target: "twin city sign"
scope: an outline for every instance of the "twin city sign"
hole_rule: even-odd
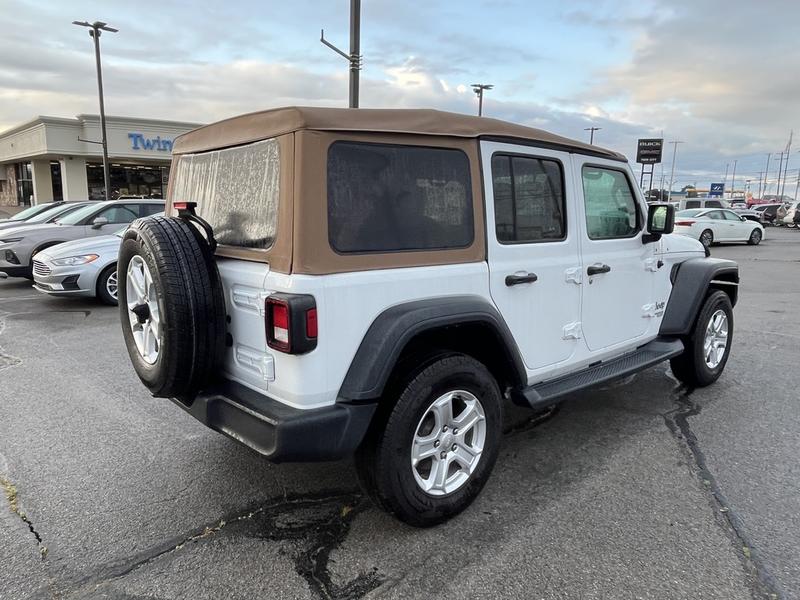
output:
[[[129,132],[127,135],[131,142],[131,149],[135,151],[148,151],[171,152],[173,147],[173,140],[171,139],[162,138],[159,136],[152,138],[145,137],[144,134],[137,132]]]
[[[636,162],[642,164],[657,164],[662,162],[663,139],[638,139]]]

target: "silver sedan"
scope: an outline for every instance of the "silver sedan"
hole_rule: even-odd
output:
[[[117,305],[117,279],[116,264],[124,227],[116,234],[85,239],[59,244],[48,248],[38,253],[33,260],[34,288],[44,293],[55,295],[69,295],[89,297],[96,297],[106,304]]]

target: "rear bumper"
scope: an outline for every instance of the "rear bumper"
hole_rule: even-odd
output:
[[[342,402],[323,408],[304,410],[294,408],[235,383],[229,381],[202,391],[189,406],[174,398],[175,403],[207,426],[247,446],[275,462],[327,461],[340,459],[353,453],[363,439],[378,403],[353,404]]]

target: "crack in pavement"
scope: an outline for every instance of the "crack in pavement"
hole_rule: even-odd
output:
[[[333,582],[329,566],[331,552],[340,546],[349,532],[352,520],[370,505],[359,492],[352,491],[333,491],[316,495],[290,496],[284,495],[259,506],[208,525],[189,534],[169,541],[131,558],[97,568],[93,576],[77,582],[77,588],[96,587],[121,578],[161,558],[181,550],[192,544],[221,535],[238,535],[264,540],[293,542],[298,548],[291,555],[296,571],[307,583],[311,591],[322,600],[358,600],[381,585],[384,580],[374,568],[366,573],[360,573],[353,579],[340,585]]]
[[[676,440],[683,442],[684,447],[697,470],[697,474],[705,490],[710,496],[711,503],[715,511],[715,518],[723,517],[724,528],[737,546],[737,553],[748,575],[753,576],[754,584],[752,592],[754,598],[781,599],[785,597],[778,582],[773,577],[746,533],[743,520],[731,507],[713,474],[708,467],[705,455],[688,419],[701,413],[701,406],[690,399],[694,389],[679,383],[673,391],[673,400],[678,407],[662,415],[668,428]]]
[[[36,530],[32,522],[24,511],[20,508],[17,488],[6,475],[0,474],[0,486],[3,490],[11,512],[15,514],[27,527],[36,540],[41,560],[45,560],[48,550],[44,544],[40,535]]]

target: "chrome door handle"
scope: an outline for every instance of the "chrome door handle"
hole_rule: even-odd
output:
[[[588,267],[587,270],[587,275],[591,276],[599,274],[607,273],[611,271],[611,266],[604,264],[596,264]]]
[[[533,273],[528,273],[525,275],[510,275],[506,276],[505,281],[506,286],[511,286],[528,283],[533,283],[538,280],[538,276]]]

